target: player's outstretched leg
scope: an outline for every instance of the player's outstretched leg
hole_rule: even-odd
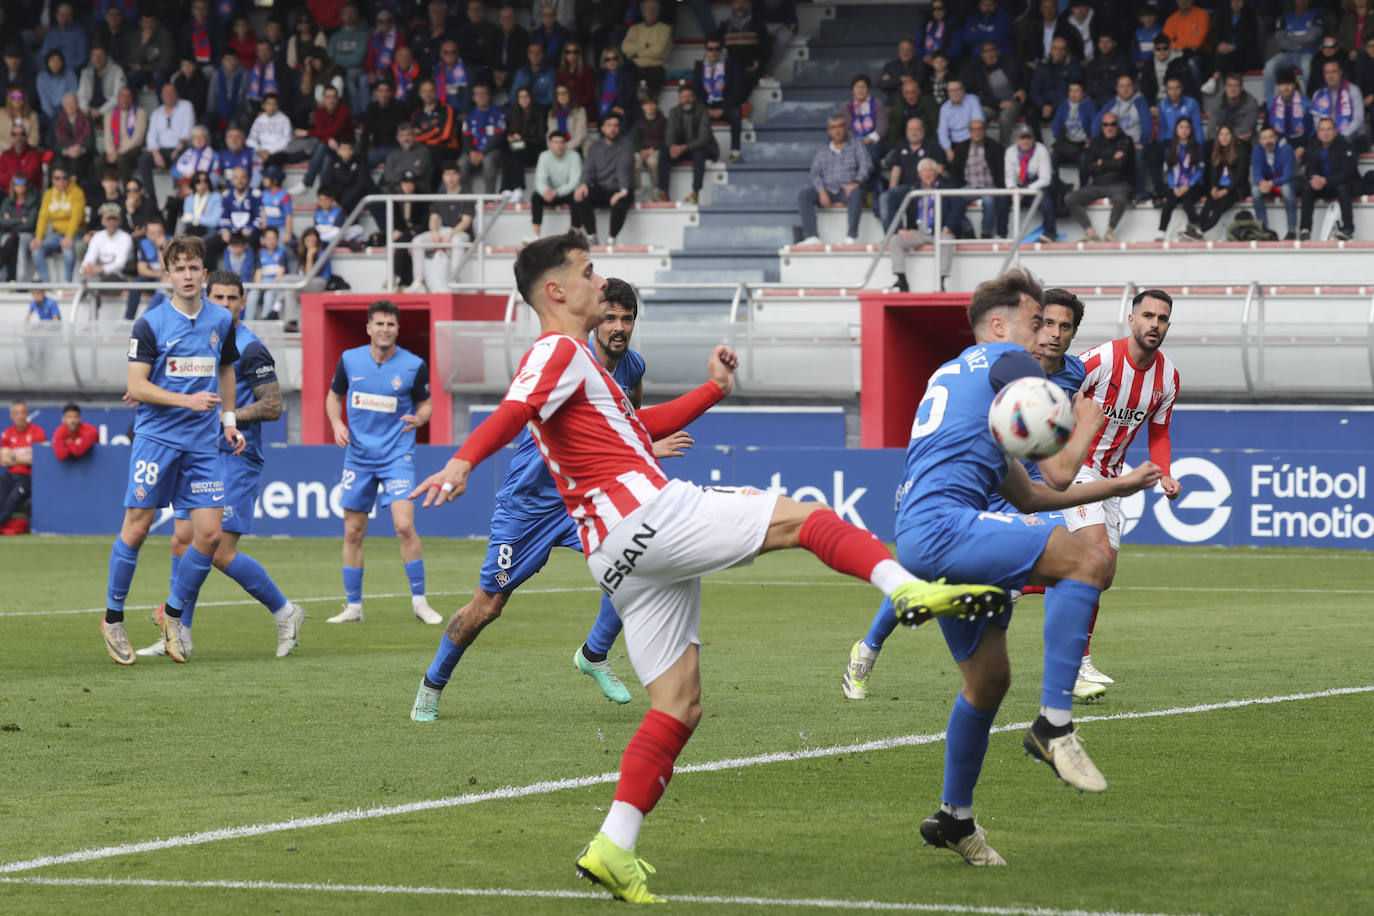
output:
[[[871,672],[886,639],[895,629],[899,622],[892,602],[885,598],[875,616],[867,635],[852,647],[848,664],[842,679],[842,688],[846,698],[858,700],[867,697]]]
[[[778,523],[780,515],[795,511],[808,512],[797,533],[797,545],[811,552],[832,569],[870,582],[889,598],[899,621],[913,627],[933,617],[958,616],[992,616],[1006,607],[1007,597],[1003,590],[994,586],[926,582],[916,578],[899,565],[883,543],[874,535],[842,520],[830,509],[812,509],[782,498],[774,515],[774,524]]]
[[[1107,788],[1106,780],[1087,755],[1073,726],[1071,707],[1089,621],[1100,592],[1100,588],[1081,581],[1063,580],[1045,592],[1044,659],[1041,713],[1024,736],[1023,745],[1027,753],[1045,762],[1066,783],[1082,791],[1101,792]]]
[[[435,655],[423,677],[411,710],[411,720],[418,722],[431,722],[437,719],[439,700],[455,669],[467,649],[485,626],[499,616],[510,594],[501,592],[488,593],[479,587],[470,602],[451,616],[440,639]]]
[[[622,622],[609,597],[603,595],[597,617],[584,643],[574,654],[574,664],[577,669],[595,680],[604,695],[614,702],[622,704],[630,702],[631,696],[629,690],[615,674],[608,660],[608,653],[622,629]]]
[[[428,603],[426,596],[426,576],[423,558],[409,561],[404,564],[405,573],[410,585],[413,614],[425,624],[439,624],[445,621]]]

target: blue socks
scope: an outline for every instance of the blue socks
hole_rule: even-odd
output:
[[[972,805],[973,789],[978,779],[989,742],[989,735],[997,710],[981,711],[972,706],[960,692],[956,697],[947,726],[945,767],[942,802],[954,806],[968,807]]]
[[[1047,589],[1045,595],[1045,619],[1043,631],[1044,657],[1041,704],[1052,709],[1071,709],[1072,693],[1087,642],[1087,633],[1094,606],[1100,598],[1100,589],[1080,581],[1063,580]]]
[[[604,660],[622,629],[623,624],[609,597],[603,594],[599,611],[595,621],[585,640],[585,645],[592,655],[600,656],[600,659],[592,658],[593,661]]]
[[[362,604],[362,598],[363,568],[343,566],[342,575],[346,599],[349,604]]]
[[[894,605],[890,599],[885,598],[873,620],[869,631],[863,641],[869,648],[876,652],[880,651],[886,638],[894,631],[898,624]]]
[[[169,596],[167,602],[169,611],[178,611],[171,616],[179,617],[187,605],[194,602],[205,579],[211,569],[212,558],[200,552],[193,545],[186,550],[178,565],[176,576],[172,582]]]
[[[441,637],[440,643],[433,660],[425,675],[425,679],[435,687],[443,688],[448,682],[454,669],[463,655],[465,648],[457,645],[446,632]]]
[[[250,556],[239,552],[225,570],[225,574],[238,584],[250,595],[261,603],[271,612],[281,609],[287,603],[283,594],[260,563]],[[185,612],[183,612],[183,623],[185,623]]]
[[[118,612],[121,620],[125,602],[136,568],[138,553],[138,548],[130,547],[123,542],[121,537],[117,537],[111,548],[107,590],[107,609]]]
[[[423,558],[404,563],[404,568],[406,576],[409,581],[412,596],[423,596],[425,592],[425,571]],[[359,585],[359,600],[361,600],[361,585]],[[350,597],[350,602],[354,600]]]

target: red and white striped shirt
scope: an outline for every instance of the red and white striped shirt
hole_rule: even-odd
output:
[[[652,440],[622,389],[595,358],[586,342],[553,332],[539,338],[523,359],[504,400],[523,403],[537,411],[528,424],[570,514],[578,524],[585,553],[590,554],[619,522],[658,493],[669,482],[653,454]]]
[[[1147,366],[1136,366],[1129,359],[1126,337],[1105,343],[1082,354],[1086,375],[1079,392],[1100,404],[1108,422],[1095,436],[1085,465],[1108,477],[1118,477],[1126,453],[1137,432],[1147,421],[1152,424],[1151,437],[1153,443],[1156,428],[1166,438],[1172,409],[1179,391],[1179,374],[1173,363],[1157,349]]]

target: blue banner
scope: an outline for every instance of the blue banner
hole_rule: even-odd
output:
[[[1123,499],[1124,543],[1374,548],[1374,503],[1370,497],[1370,455],[1374,453],[1374,413],[1342,411],[1206,411],[1178,411],[1173,420],[1173,473],[1183,486],[1183,496],[1171,503],[1157,490]],[[703,484],[749,485],[832,506],[840,516],[889,540],[893,534],[895,489],[902,476],[903,450],[700,445],[684,457],[663,461],[667,474]],[[114,534],[119,528],[128,466],[128,448],[99,445],[87,460],[58,463],[46,447],[35,451],[34,529],[40,533]],[[343,454],[333,446],[275,446],[268,449],[262,490],[255,513],[255,535],[337,537],[343,530],[338,486]],[[514,450],[506,449],[474,472],[467,492],[456,504],[417,517],[422,536],[486,536],[495,493]],[[420,446],[415,457],[416,482],[444,465],[453,451],[447,446]],[[392,534],[389,512],[380,512],[369,533]],[[1146,459],[1144,441],[1139,441],[1129,456],[1134,463]]]

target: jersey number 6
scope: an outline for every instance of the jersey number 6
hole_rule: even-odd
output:
[[[959,362],[939,368],[930,378],[926,392],[917,409],[910,436],[911,440],[920,438],[935,431],[942,423],[948,402],[949,392],[945,386],[936,384],[936,380],[947,374],[959,374],[961,366]],[[925,420],[921,420],[921,413],[928,403],[930,408]]]

